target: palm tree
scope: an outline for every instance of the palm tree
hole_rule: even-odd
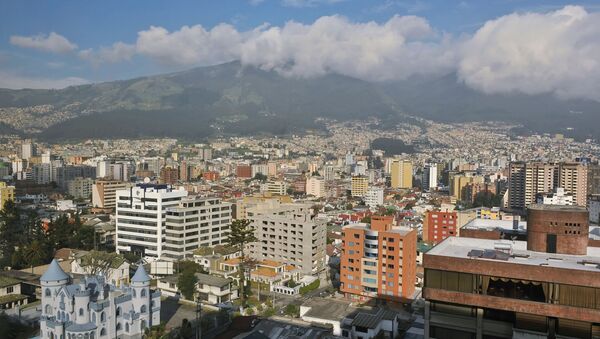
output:
[[[24,256],[26,261],[31,267],[33,274],[33,267],[43,263],[47,255],[46,251],[43,244],[37,240],[33,240],[29,246],[25,248]]]
[[[246,279],[245,272],[246,261],[245,252],[245,245],[249,243],[257,241],[257,239],[254,234],[254,229],[250,227],[251,221],[246,219],[240,219],[232,222],[230,229],[230,233],[226,241],[226,243],[235,248],[242,253],[238,268],[240,276],[240,285],[242,304],[245,307],[246,297],[246,292],[245,283]]]

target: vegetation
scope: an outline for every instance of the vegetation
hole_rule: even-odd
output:
[[[257,239],[254,234],[254,230],[250,225],[250,221],[246,219],[239,219],[232,222],[230,229],[230,233],[226,242],[229,245],[241,252],[241,256],[238,269],[238,272],[240,276],[240,294],[242,306],[246,306],[246,302],[249,292],[246,283],[246,269],[249,265],[246,259],[245,250],[245,245],[252,242],[257,241]]]
[[[177,263],[177,271],[178,273],[182,273],[188,271],[195,273],[206,273],[202,266],[199,264],[193,261],[187,260],[182,260]]]
[[[158,339],[162,338],[166,334],[165,323],[161,323],[161,324],[146,329],[144,334],[144,338],[149,339]]]
[[[300,292],[303,296],[304,295],[310,292],[319,288],[320,284],[320,280],[316,279],[318,280],[316,280],[308,285],[304,286],[300,288]]]
[[[116,253],[112,252],[105,252],[92,250],[81,258],[81,267],[85,269],[88,274],[94,275],[101,274],[105,276],[108,276],[111,269],[115,269],[122,265],[125,260],[122,256]]]
[[[300,309],[299,306],[292,304],[288,304],[285,309],[285,314],[291,317],[299,317],[300,313]]]
[[[3,312],[0,315],[0,333],[2,333],[2,338],[11,339],[21,339],[30,338],[35,334],[37,330],[31,327],[29,327],[18,322],[11,318]]]
[[[7,201],[3,209],[0,213],[0,254],[0,267],[10,266],[14,269],[21,269],[49,263],[54,253],[58,249],[67,247],[77,249],[92,250],[94,242],[94,229],[90,226],[83,225],[77,214],[72,220],[63,214],[49,223],[47,229],[43,228],[40,218],[33,212],[25,213],[19,209],[13,201]]]
[[[179,274],[177,284],[178,288],[187,300],[194,300],[194,294],[196,290],[196,285],[198,281],[193,270],[187,270]]]

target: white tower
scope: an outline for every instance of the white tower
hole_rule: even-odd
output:
[[[133,290],[132,297],[133,295],[133,307],[135,311],[140,313],[140,326],[142,330],[153,325],[151,312],[152,312],[150,284],[151,279],[146,272],[142,264],[140,264],[131,280],[131,287]]]

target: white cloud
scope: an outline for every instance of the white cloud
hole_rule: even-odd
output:
[[[0,71],[0,88],[20,89],[24,88],[41,89],[59,89],[71,86],[89,83],[89,81],[85,79],[77,77],[69,77],[56,79],[36,77],[28,77],[15,74],[8,72]]]
[[[62,54],[71,52],[77,49],[77,45],[71,42],[63,36],[52,31],[50,34],[46,35],[42,34],[33,36],[20,36],[14,35],[10,37],[10,43],[23,48],[30,48],[53,53]]]
[[[568,6],[559,10],[542,14],[538,13],[511,14],[486,23],[467,41],[461,47],[461,58],[458,68],[459,77],[469,86],[487,93],[497,93],[520,92],[529,94],[552,93],[562,98],[584,98],[600,101],[600,13],[587,13],[583,7],[575,6]]]
[[[93,64],[97,66],[103,63],[114,63],[129,60],[135,55],[136,51],[135,46],[121,42],[115,42],[112,46],[108,47],[102,47],[97,51],[90,49],[81,50],[78,54],[82,59],[90,61]]]
[[[298,8],[309,7],[313,7],[324,4],[332,4],[342,2],[346,0],[282,0],[282,5],[288,7],[294,7]]]

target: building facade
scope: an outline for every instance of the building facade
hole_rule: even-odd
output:
[[[351,195],[354,197],[364,197],[366,194],[368,190],[369,186],[368,177],[360,175],[358,176],[353,176],[351,179]]]
[[[227,238],[232,220],[232,204],[227,202],[222,201],[218,198],[193,198],[189,197],[181,200],[177,206],[166,208],[166,226],[163,251],[163,257],[168,260],[179,260],[193,257],[193,251],[197,249],[201,246],[213,246],[222,244]]]
[[[141,264],[127,287],[117,288],[106,283],[103,276],[83,277],[79,283],[73,283],[71,277],[64,272],[54,259],[40,279],[42,298],[41,303],[42,313],[40,319],[40,338],[49,339],[108,338],[141,339],[146,329],[160,323],[160,313],[161,301],[159,292],[155,292],[150,289],[150,278]]]
[[[117,202],[116,213],[116,253],[131,252],[146,256],[157,257],[162,257],[166,233],[166,210],[170,207],[176,207],[182,199],[189,194],[184,190],[173,190],[169,185],[138,184],[137,186],[124,190],[116,191]]]
[[[432,244],[436,244],[451,236],[457,236],[459,228],[458,223],[458,216],[456,211],[427,211],[424,216],[423,229],[423,241]]]
[[[372,299],[385,299],[398,301],[412,298],[415,291],[416,273],[416,254],[417,234],[416,230],[393,226],[393,217],[384,217],[372,216],[370,225],[362,223],[350,225],[343,228],[342,235],[342,251],[340,269],[341,292],[348,298],[361,301]]]
[[[4,206],[5,205],[7,201],[14,201],[15,199],[15,187],[13,186],[9,186],[4,182],[0,182],[0,211],[3,210]]]
[[[100,208],[116,208],[116,193],[118,190],[122,190],[126,189],[128,184],[124,182],[118,180],[104,179],[97,179],[92,187],[92,206]]]
[[[322,177],[316,176],[312,176],[306,179],[306,194],[308,195],[312,195],[317,198],[325,197],[326,194],[325,189],[325,179]]]
[[[390,171],[391,179],[391,188],[400,188],[407,189],[413,187],[413,165],[411,161],[401,160],[397,159],[393,159],[391,165]]]
[[[597,266],[600,261],[600,248],[588,247],[587,216],[586,208],[574,206],[534,205],[528,209],[527,241],[507,241],[458,237],[451,237],[439,244],[424,255],[425,284],[423,294],[426,300],[425,311],[425,338],[596,338],[600,332],[600,271]]]
[[[322,271],[326,266],[326,229],[327,221],[316,217],[312,213],[310,204],[282,204],[273,208],[255,208],[247,210],[247,217],[255,231],[255,235],[258,241],[252,244],[250,250],[251,256],[257,260],[269,259],[290,264],[300,269],[302,274],[311,275]]]

